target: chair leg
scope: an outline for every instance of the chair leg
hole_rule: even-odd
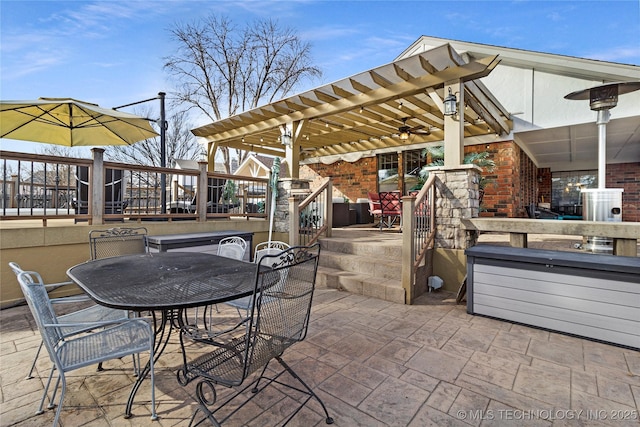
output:
[[[47,382],[45,386],[38,410],[36,412],[37,415],[41,414],[45,411],[43,411],[44,403],[47,397],[52,378],[55,370],[55,365],[51,370],[49,374]]]
[[[43,342],[41,341],[36,353],[34,359],[27,376],[26,379],[30,379],[33,378],[33,372],[35,368],[40,352],[43,346]]]
[[[64,379],[62,374],[59,374],[53,391],[52,394],[49,404],[47,407],[49,409],[53,409],[51,408],[55,407],[55,402],[54,404],[56,394],[61,381],[62,380],[64,386]]]
[[[62,384],[60,397],[53,424],[53,427],[56,427],[58,424],[63,404],[63,400],[65,395],[66,389],[66,380],[62,374],[59,376],[58,383],[62,380]]]
[[[317,402],[321,405],[325,413],[326,418],[325,419],[326,424],[334,424],[334,418],[330,417],[327,409],[325,405],[318,395],[306,384],[280,356],[275,356],[276,360],[282,365],[287,372],[301,384],[304,386],[307,391],[309,396],[315,398]],[[289,421],[302,408],[300,407],[290,416]]]

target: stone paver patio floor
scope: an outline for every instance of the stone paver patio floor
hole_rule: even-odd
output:
[[[287,351],[285,357],[324,400],[337,426],[405,426],[554,425],[639,425],[640,393],[640,352],[488,318],[468,315],[464,306],[456,305],[451,294],[439,291],[422,296],[416,305],[407,306],[327,289],[317,289],[308,338]],[[105,363],[106,371],[97,374],[92,366],[71,374],[61,420],[62,426],[186,426],[194,409],[194,382],[183,388],[176,381],[175,372],[182,362],[176,334],[156,366],[158,422],[150,421],[149,382],[145,381],[134,404],[132,419],[123,418],[124,405],[134,379],[130,357]],[[51,363],[43,352],[38,362],[36,378],[24,380],[40,340],[27,306],[19,306],[0,311],[1,340],[0,367],[0,426],[49,426],[55,412],[49,409],[42,415],[34,416]],[[280,424],[293,408],[291,398],[273,388],[266,391],[230,420],[228,425],[267,426]],[[323,426],[324,418],[318,404],[311,401],[289,424],[295,426]]]

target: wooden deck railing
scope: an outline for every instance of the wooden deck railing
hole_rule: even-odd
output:
[[[151,219],[205,221],[209,218],[254,217],[267,218],[269,199],[268,179],[206,172],[206,163],[202,162],[199,170],[163,168],[103,161],[103,149],[93,149],[93,159],[83,159],[23,153],[0,151],[0,220],[31,219],[42,219],[44,227],[49,219],[72,218],[76,221],[88,221],[93,224],[101,224],[106,221],[128,219],[141,221]],[[205,196],[198,198],[197,188],[206,188]],[[163,192],[162,182],[166,184]]]
[[[402,258],[402,285],[405,290],[405,302],[410,304],[416,296],[416,281],[422,271],[428,269],[431,259],[427,256],[434,245],[436,229],[435,214],[435,175],[431,175],[420,191],[403,197]]]
[[[314,243],[323,235],[327,237],[331,237],[332,223],[332,184],[330,178],[326,178],[322,185],[298,204],[297,200],[293,196],[289,201],[289,238],[290,242],[297,242],[298,245],[308,245]]]

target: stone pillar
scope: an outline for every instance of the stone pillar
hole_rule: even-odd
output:
[[[463,251],[477,243],[477,233],[473,231],[467,231],[461,225],[461,220],[477,217],[479,213],[479,184],[481,169],[474,165],[462,165],[456,168],[439,168],[429,171],[436,175],[436,232],[433,263],[434,267],[434,274],[442,278],[445,284],[445,289],[456,292],[466,273],[466,258]]]
[[[276,206],[274,218],[274,232],[289,234],[289,198],[293,196],[299,204],[310,192],[310,180],[283,178],[278,181],[278,193],[276,199]]]

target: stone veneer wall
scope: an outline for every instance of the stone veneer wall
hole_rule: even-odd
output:
[[[276,208],[274,218],[273,231],[281,233],[289,233],[289,203],[288,198],[292,196],[296,198],[299,204],[310,192],[310,181],[303,179],[293,179],[286,178],[278,180],[278,193],[276,203]]]
[[[436,187],[437,191],[436,204],[436,248],[455,249],[466,249],[476,244],[477,235],[466,230],[461,225],[461,220],[477,217],[479,209],[479,189],[478,184],[480,176],[480,169],[471,165],[458,169],[436,170],[432,172],[436,177]]]

